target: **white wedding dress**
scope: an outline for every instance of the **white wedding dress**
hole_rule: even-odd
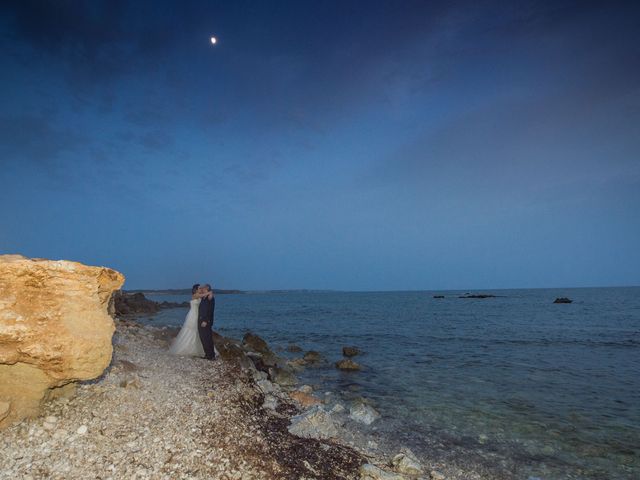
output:
[[[190,309],[185,319],[183,326],[172,344],[169,351],[174,355],[193,356],[204,357],[204,350],[199,336],[198,327],[198,315],[200,299],[192,299],[190,302]]]

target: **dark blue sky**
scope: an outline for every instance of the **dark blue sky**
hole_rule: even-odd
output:
[[[0,251],[111,266],[127,275],[127,288],[180,287],[207,280],[222,288],[420,289],[629,285],[640,285],[640,10],[638,2],[514,2],[344,1],[240,2],[3,1],[0,29],[2,37],[0,140]],[[220,40],[214,48],[208,41],[212,34]]]

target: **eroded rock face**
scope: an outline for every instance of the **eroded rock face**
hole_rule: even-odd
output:
[[[124,275],[105,267],[91,267],[75,262],[25,258],[19,255],[0,255],[0,402],[2,413],[0,417],[0,428],[27,416],[37,415],[41,401],[72,391],[72,382],[97,378],[110,363],[112,352],[112,337],[115,327],[109,312],[111,295],[124,284]]]

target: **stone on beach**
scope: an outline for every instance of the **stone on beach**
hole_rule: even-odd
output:
[[[69,383],[99,377],[110,362],[112,353],[111,337],[116,327],[108,312],[112,293],[124,284],[124,275],[108,268],[87,266],[76,262],[25,258],[19,255],[1,255],[0,260],[0,356],[0,423],[1,428],[21,418],[37,414],[43,400],[73,393],[74,387]]]
[[[423,467],[412,451],[406,448],[402,448],[398,454],[393,457],[391,464],[398,473],[415,476],[423,474]]]
[[[352,360],[347,358],[348,359],[343,359],[337,362],[336,363],[335,365],[337,369],[349,371],[356,371],[361,370],[361,366],[359,364]]]
[[[369,425],[381,417],[380,413],[372,407],[364,403],[360,403],[360,402],[350,408],[350,412],[349,417],[353,420],[357,421],[366,425]]]
[[[340,436],[340,429],[338,424],[332,417],[330,413],[326,411],[319,405],[299,415],[295,416],[291,418],[291,424],[288,428],[289,433],[300,437],[307,438],[323,439],[336,438]]]
[[[372,464],[363,464],[360,469],[360,480],[406,480],[405,476],[401,474],[387,471]]]

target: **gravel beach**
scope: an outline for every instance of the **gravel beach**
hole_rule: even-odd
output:
[[[128,320],[116,320],[113,363],[101,378],[79,386],[73,399],[60,398],[46,403],[39,417],[23,421],[0,432],[0,479],[50,479],[142,479],[146,478],[189,479],[296,479],[328,478],[343,479],[359,478],[359,469],[367,460],[354,450],[329,440],[299,438],[288,433],[289,417],[299,412],[293,404],[281,401],[277,409],[268,411],[262,408],[264,397],[252,380],[237,366],[219,359],[213,362],[202,359],[174,357],[167,353],[168,331],[139,325]]]

